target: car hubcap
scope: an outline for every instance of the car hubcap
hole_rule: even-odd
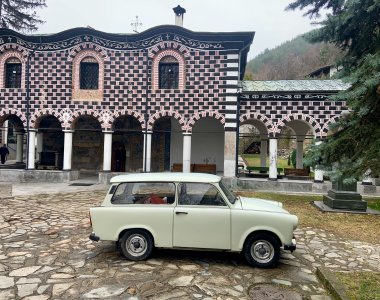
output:
[[[130,254],[133,256],[138,256],[143,255],[147,248],[147,245],[146,241],[144,237],[140,235],[132,235],[127,239],[126,244],[129,255]]]
[[[255,242],[254,242],[251,247],[251,254],[253,258],[257,261],[261,263],[268,263],[274,256],[274,249],[271,243],[268,242],[264,240],[260,240]]]

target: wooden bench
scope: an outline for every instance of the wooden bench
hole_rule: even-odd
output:
[[[288,168],[284,168],[284,175],[287,177],[295,179],[309,179],[310,173],[311,172],[307,169],[298,169]]]
[[[191,172],[204,173],[216,174],[216,164],[191,164],[190,169]],[[181,163],[173,163],[171,171],[174,172],[182,172],[183,170],[183,164]]]
[[[267,174],[269,171],[269,167],[261,167],[251,166],[247,166],[246,169],[250,175],[252,171],[253,172],[257,172],[263,174]],[[277,173],[280,174],[284,172],[284,168],[277,168]]]

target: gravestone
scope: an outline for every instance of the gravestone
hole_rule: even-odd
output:
[[[350,184],[344,183],[342,179],[332,182],[332,189],[328,191],[327,195],[323,195],[323,203],[328,206],[334,209],[339,209],[359,211],[367,211],[367,202],[363,200],[361,195],[357,191],[357,185],[356,181]]]

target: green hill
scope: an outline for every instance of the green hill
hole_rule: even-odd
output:
[[[253,59],[248,62],[246,69],[246,79],[261,80],[299,79],[305,78],[306,75],[315,70],[328,65],[335,65],[336,63],[342,55],[341,51],[333,45],[322,43],[312,44],[306,41],[304,37],[298,36],[292,40],[284,43],[271,50],[267,49],[262,53],[258,55]]]

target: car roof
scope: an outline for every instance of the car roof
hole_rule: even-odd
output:
[[[146,181],[151,182],[155,181],[164,182],[195,182],[208,183],[210,182],[215,183],[220,181],[221,179],[220,177],[215,175],[202,173],[176,173],[162,172],[160,173],[138,173],[132,174],[120,175],[113,177],[110,181],[111,183],[130,182],[139,182]]]

